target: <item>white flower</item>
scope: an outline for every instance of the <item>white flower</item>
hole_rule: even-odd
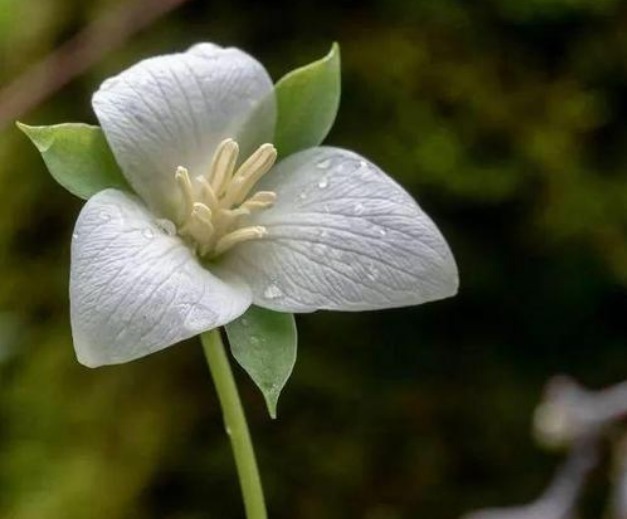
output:
[[[273,85],[262,64],[238,49],[200,43],[183,53],[147,59],[103,83],[92,99],[94,109],[117,160],[136,195],[109,188],[91,197],[82,210],[73,235],[70,290],[73,337],[79,361],[88,366],[120,363],[141,357],[236,319],[252,304],[282,312],[309,312],[321,309],[354,311],[414,305],[455,294],[458,284],[456,264],[442,235],[406,191],[373,164],[350,151],[329,147],[311,148],[282,159],[274,165],[277,153],[272,143],[276,113]]]

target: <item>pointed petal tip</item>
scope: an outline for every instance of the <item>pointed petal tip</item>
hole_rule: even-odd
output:
[[[76,358],[79,363],[83,366],[92,369],[96,368],[101,367],[108,363],[102,361],[102,359],[98,359],[93,353],[89,347],[85,347],[85,342],[81,340],[74,336],[73,341],[74,349]]]

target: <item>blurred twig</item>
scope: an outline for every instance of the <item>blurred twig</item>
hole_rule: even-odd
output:
[[[558,471],[552,482],[540,498],[526,506],[480,510],[467,515],[464,519],[575,519],[577,502],[588,474],[598,462],[596,452],[612,427],[627,418],[627,381],[601,391],[589,391],[568,377],[559,376],[548,383],[543,399],[536,409],[534,424],[536,437],[544,445],[551,448],[568,448],[570,453],[566,461]],[[615,470],[609,514],[609,519],[627,519],[627,435],[614,445]]]
[[[73,79],[83,73],[109,52],[122,45],[134,34],[148,26],[159,18],[188,0],[138,0],[132,3],[122,1],[114,8],[106,12],[38,63],[33,66],[0,91],[0,130],[4,128],[52,95]]]
[[[595,442],[587,440],[581,440],[573,447],[567,460],[558,470],[550,485],[538,499],[530,504],[514,507],[499,508],[482,510],[467,515],[464,519],[576,519],[575,508],[579,495],[584,484],[588,473],[595,466],[597,459]]]
[[[613,490],[610,498],[609,515],[612,519],[627,519],[627,435],[623,435],[618,441],[614,450],[614,463],[612,479],[613,485]]]

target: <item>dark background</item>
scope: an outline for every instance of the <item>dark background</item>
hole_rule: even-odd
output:
[[[83,120],[95,124],[89,98],[102,80],[146,56],[181,50],[201,40],[244,48],[266,65],[275,81],[289,70],[325,55],[332,41],[341,43],[343,94],[337,122],[326,142],[355,150],[374,161],[410,190],[441,228],[456,255],[462,284],[457,298],[413,308],[356,314],[322,312],[299,317],[299,360],[280,402],[278,421],[269,420],[261,396],[239,367],[237,373],[257,448],[272,519],[435,519],[454,518],[473,508],[529,501],[545,486],[560,455],[543,452],[531,439],[531,415],[549,376],[567,372],[594,389],[625,379],[625,289],[627,274],[627,2],[619,0],[402,0],[262,2],[258,0],[191,1],[131,38],[33,110],[15,115],[31,125]],[[67,293],[70,235],[82,203],[53,182],[36,151],[9,121],[0,135],[0,375],[0,517],[14,519],[233,519],[243,517],[238,486],[214,391],[196,340],[126,365],[89,371],[75,362],[70,336]],[[0,0],[0,78],[5,86],[93,20],[125,3],[121,0]],[[597,472],[588,517],[598,517],[608,475]]]

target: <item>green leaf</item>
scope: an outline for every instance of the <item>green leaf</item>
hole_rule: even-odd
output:
[[[333,125],[339,105],[340,97],[340,55],[338,43],[334,43],[328,55],[323,58],[308,65],[294,70],[279,80],[275,86],[278,110],[278,116],[274,143],[281,156],[286,156],[303,149],[319,145],[324,139]]]
[[[79,123],[68,123],[50,126],[29,126],[18,122],[17,126],[27,135],[42,155],[45,163],[54,179],[71,193],[81,198],[86,199],[106,188],[115,188],[128,191],[132,191],[118,166],[100,127]]]
[[[270,416],[276,419],[277,402],[280,394],[291,374],[296,360],[297,348],[297,332],[293,314],[275,312],[252,305],[243,316],[227,325],[226,330],[232,352],[236,360],[249,375],[262,392],[266,402]]]

